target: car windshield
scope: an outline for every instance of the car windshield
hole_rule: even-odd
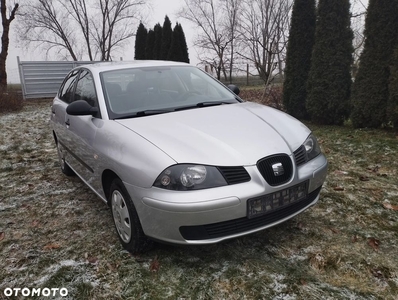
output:
[[[150,67],[115,70],[103,72],[101,76],[104,94],[107,104],[109,115],[111,119],[134,117],[167,112],[192,108],[239,102],[238,98],[227,88],[214,79],[206,73],[195,67],[187,66],[171,66],[169,67]]]

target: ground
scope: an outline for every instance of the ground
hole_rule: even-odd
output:
[[[308,126],[314,130],[329,161],[329,174],[317,205],[298,216],[276,227],[248,236],[209,246],[193,246],[187,247],[156,244],[153,250],[138,256],[131,255],[122,249],[114,229],[109,208],[77,178],[68,178],[61,173],[49,124],[50,100],[45,100],[24,106],[21,112],[0,115],[0,299],[4,298],[5,288],[68,288],[68,299],[311,299],[398,299],[398,159],[398,140],[393,132],[377,130],[354,130],[350,127]]]

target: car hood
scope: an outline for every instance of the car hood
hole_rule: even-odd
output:
[[[255,103],[245,102],[246,103],[231,104],[193,109],[131,119],[117,120],[118,123],[128,128],[141,136],[163,151],[178,163],[190,163],[222,166],[255,165],[259,159],[277,153],[285,153],[289,155],[303,143],[310,133],[309,129],[303,124],[289,115],[275,109]]]

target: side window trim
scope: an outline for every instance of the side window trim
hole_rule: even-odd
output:
[[[78,83],[78,79],[80,76],[81,69],[74,69],[69,72],[67,77],[64,80],[58,92],[58,99],[68,104],[72,103],[73,101],[73,96],[75,92],[77,81]],[[73,72],[77,71],[76,75],[74,75],[74,76],[76,80],[74,81],[71,95],[69,97],[68,101],[62,98],[61,91],[62,93],[65,86],[65,85],[71,77],[73,73]]]
[[[73,94],[73,98],[71,102],[73,102],[77,100],[83,100],[81,99],[75,99],[77,86],[81,78],[81,74],[83,74],[85,70],[89,75],[90,75],[94,91],[95,95],[94,103],[95,103],[94,107],[98,108],[98,113],[97,117],[100,118],[101,118],[101,112],[98,100],[98,97],[95,83],[94,78],[92,74],[89,69],[84,68],[80,68],[78,73],[76,82],[75,83]]]

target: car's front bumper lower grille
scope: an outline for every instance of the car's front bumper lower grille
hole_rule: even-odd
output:
[[[189,240],[203,240],[223,237],[241,233],[265,226],[286,218],[294,214],[312,203],[320,193],[321,186],[309,194],[307,198],[288,206],[262,216],[250,219],[246,217],[222,222],[204,225],[194,226],[184,226],[180,227],[180,232],[184,239]]]

